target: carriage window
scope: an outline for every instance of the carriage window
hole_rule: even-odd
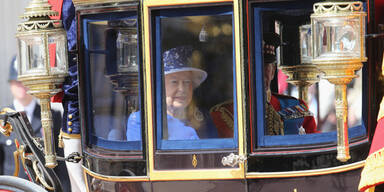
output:
[[[259,123],[257,128],[258,146],[302,145],[320,143],[336,143],[336,119],[334,94],[335,90],[333,84],[323,78],[323,74],[311,62],[311,42],[310,15],[312,11],[311,5],[300,7],[295,7],[288,11],[279,10],[278,6],[265,8],[256,7],[253,9],[254,15],[255,59],[256,81],[256,97],[258,106],[264,110],[258,110],[257,119],[263,119],[263,123]],[[358,138],[367,134],[363,120],[363,81],[364,75],[362,70],[356,72],[357,77],[347,87],[348,107],[348,117],[349,139]],[[265,98],[261,102],[258,98]]]
[[[141,150],[141,121],[139,109],[140,108],[139,73],[138,46],[137,19],[133,12],[132,13],[107,14],[87,16],[83,20],[85,56],[85,66],[83,67],[85,79],[85,85],[83,88],[86,98],[86,118],[85,122],[89,135],[89,143],[103,148],[117,150]],[[130,124],[128,123],[128,116],[132,120]],[[131,128],[135,132],[128,132]]]
[[[156,74],[160,74],[156,79],[157,100],[159,104],[157,108],[157,149],[211,149],[216,148],[231,149],[237,146],[236,117],[234,99],[234,61],[232,17],[232,7],[218,7],[213,12],[211,7],[209,12],[203,8],[172,11],[156,12],[157,16],[155,18],[157,32],[156,37]]]

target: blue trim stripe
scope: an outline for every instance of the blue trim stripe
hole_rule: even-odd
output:
[[[264,110],[265,112],[264,105],[264,89],[265,91],[264,84],[262,52],[262,42],[261,38],[262,30],[262,26],[261,22],[260,13],[261,9],[255,8],[254,11],[254,40],[255,38],[254,45],[255,71],[255,75],[256,99],[255,97],[256,103],[257,136],[258,145],[260,145],[262,140],[262,138],[264,135]]]
[[[164,117],[163,116],[163,112],[162,105],[164,96],[163,89],[162,84],[163,86],[163,75],[162,66],[161,41],[161,21],[160,17],[155,17],[155,29],[156,45],[155,43],[156,49],[155,53],[156,63],[156,102],[156,110],[157,114],[156,121],[156,127],[159,127],[156,132],[157,134],[157,148],[162,148],[161,137],[162,139],[163,134],[162,129],[163,121]]]
[[[196,140],[161,140],[162,151],[163,150],[176,150],[195,149],[233,149],[233,146],[237,145],[234,139],[200,139]]]
[[[236,63],[235,42],[235,37],[236,36],[232,35],[232,43],[233,51],[232,55],[233,59],[233,81],[234,90],[233,88],[234,102],[234,106],[233,104],[234,110],[234,136],[233,140],[235,145],[234,146],[236,149],[238,146],[238,142],[235,141],[238,141],[238,119],[237,102],[237,93],[236,74]],[[235,27],[234,20],[234,16],[232,13],[232,34],[235,34],[234,25]]]
[[[155,16],[160,18],[173,17],[193,16],[213,15],[231,15],[233,14],[233,10],[232,6],[218,6],[216,7],[199,7],[191,9],[192,8],[178,9],[173,10],[171,9],[163,10],[159,10],[155,11]]]
[[[301,135],[296,135],[274,136],[264,136],[264,145],[261,146],[280,146],[285,145],[283,146],[303,145],[329,143],[336,143],[337,141],[337,134],[336,130],[331,132],[320,133]],[[349,139],[365,136],[366,136],[366,130],[364,125],[360,125],[362,126],[356,126],[348,129],[349,137]]]
[[[90,138],[92,144],[97,145],[97,146],[102,148],[114,150],[119,151],[126,151],[131,150],[129,151],[136,150],[142,150],[142,148],[141,141],[117,141],[107,140],[103,138],[92,135]]]

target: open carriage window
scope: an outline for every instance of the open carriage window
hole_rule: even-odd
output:
[[[168,150],[195,149],[235,149],[237,144],[236,104],[233,102],[236,88],[234,82],[234,56],[233,17],[232,6],[218,6],[218,7],[170,10],[154,11],[154,26],[156,26],[155,45],[156,85],[156,101],[157,105],[156,112],[157,117],[156,128],[157,149]]]
[[[136,12],[121,12],[119,13],[107,13],[96,15],[83,16],[82,25],[84,40],[84,66],[81,66],[81,76],[84,80],[80,91],[84,94],[85,118],[84,122],[88,133],[87,137],[89,144],[107,149],[120,150],[142,150],[141,133],[141,119],[140,114],[134,113],[140,110],[139,50],[138,41],[138,24]],[[132,113],[136,114],[134,123],[127,124],[129,117],[133,118]],[[127,133],[130,128],[136,131],[127,137]]]
[[[254,47],[255,95],[257,106],[257,130],[253,136],[257,138],[257,147],[290,146],[296,146],[312,144],[336,144],[337,137],[336,128],[335,95],[334,85],[323,78],[323,74],[311,62],[311,39],[310,18],[313,2],[293,6],[288,10],[286,4],[283,11],[280,7],[284,5],[271,4],[253,7],[253,20],[252,27],[253,31]],[[364,137],[366,133],[363,112],[363,92],[364,68],[356,72],[357,77],[347,86],[349,139],[352,140]],[[292,75],[294,70],[306,70],[306,75],[300,77]]]

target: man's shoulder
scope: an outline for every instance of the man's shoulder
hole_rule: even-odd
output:
[[[301,106],[301,104],[305,106],[307,109],[308,107],[308,106],[306,102],[301,99],[293,97],[293,96],[277,94],[276,93],[272,93],[273,96],[281,103],[285,103],[287,105],[296,105],[300,104]]]
[[[279,99],[283,99],[290,100],[288,99],[295,100],[300,100],[292,96],[279,94],[275,93],[272,93],[272,95]]]

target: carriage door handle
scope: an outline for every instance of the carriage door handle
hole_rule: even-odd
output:
[[[242,155],[236,155],[233,153],[232,153],[227,156],[222,158],[222,159],[221,163],[222,161],[223,166],[229,166],[233,167],[240,163],[244,163],[246,160],[247,159],[246,156]]]

